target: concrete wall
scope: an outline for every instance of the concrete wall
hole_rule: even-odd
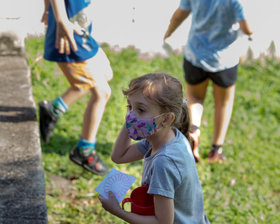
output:
[[[0,92],[0,190],[0,223],[13,223],[29,224],[34,223],[43,224],[47,223],[47,210],[45,202],[45,189],[44,172],[42,164],[38,125],[36,117],[35,103],[33,98],[30,73],[25,56],[23,35],[24,33],[20,32],[21,28],[20,20],[15,19],[2,19],[0,26]]]

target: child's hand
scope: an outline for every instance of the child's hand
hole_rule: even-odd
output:
[[[109,199],[107,199],[103,197],[100,195],[99,194],[98,198],[102,204],[102,206],[104,209],[112,214],[116,215],[119,214],[119,213],[122,209],[119,204],[116,198],[112,192],[109,192]]]
[[[45,27],[49,26],[48,25],[48,11],[44,11],[44,12],[41,18],[41,22],[44,23]]]
[[[167,31],[164,36],[163,41],[165,43],[167,39],[171,36],[171,33]]]
[[[248,39],[249,41],[253,41],[253,39],[252,35],[248,35]]]
[[[60,54],[65,54],[63,53],[69,54],[71,53],[70,46],[71,44],[73,51],[77,51],[78,50],[75,39],[74,38],[74,32],[78,34],[79,35],[83,35],[83,33],[80,27],[79,26],[74,24],[69,21],[65,23],[57,23],[56,36],[56,43],[55,47],[58,49]]]

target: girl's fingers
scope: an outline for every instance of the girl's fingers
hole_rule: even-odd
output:
[[[109,194],[109,198],[112,199],[116,199],[115,194],[114,196],[113,192],[110,191]]]
[[[59,53],[64,54],[65,50],[64,52],[64,46],[65,42],[64,38],[60,38],[59,43]]]
[[[65,40],[64,48],[65,46],[65,52],[66,54],[70,54],[71,52],[70,48],[69,41],[65,38],[64,42]]]

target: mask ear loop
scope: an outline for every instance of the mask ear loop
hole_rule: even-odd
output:
[[[160,130],[161,128],[165,128],[164,127],[161,122],[163,121],[157,122],[156,119],[165,114],[167,113],[163,113],[161,114],[160,114],[156,116],[153,118],[155,123],[156,123],[157,130]]]
[[[164,113],[163,113],[157,116],[157,117],[163,115],[171,116],[168,114],[173,112],[166,112]],[[161,128],[165,128],[166,126],[161,123]],[[168,118],[164,118],[163,121],[160,122],[165,122],[166,119],[170,119]],[[172,123],[173,123],[173,122],[172,121]]]

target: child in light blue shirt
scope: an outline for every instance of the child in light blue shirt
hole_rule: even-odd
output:
[[[147,140],[143,140],[138,143],[139,151],[144,154],[144,164],[142,176],[142,185],[149,185],[149,189],[148,193],[157,195],[161,195],[168,198],[172,198],[174,201],[174,223],[209,223],[204,211],[203,199],[202,194],[202,190],[198,176],[189,142],[183,134],[176,128],[176,137],[162,147],[158,152],[151,156],[152,146]]]
[[[222,163],[224,159],[222,147],[224,143],[232,112],[234,100],[240,53],[237,40],[241,31],[250,37],[252,33],[246,20],[239,0],[181,0],[179,6],[172,15],[168,28],[164,36],[164,40],[170,37],[180,24],[192,14],[192,20],[184,55],[183,67],[186,81],[186,97],[189,101],[189,105],[191,117],[191,133],[190,131],[192,149],[196,162],[200,162],[199,148],[200,130],[201,120],[203,112],[203,105],[205,98],[209,81],[213,81],[213,91],[215,106],[214,131],[213,132],[212,145],[208,154],[208,159],[209,163],[216,162]]]
[[[214,72],[230,68],[238,64],[239,60],[239,55],[236,55],[236,51],[234,44],[238,37],[239,30],[238,21],[245,21],[245,18],[242,7],[237,0],[226,0],[222,1],[204,0],[197,1],[193,0],[181,0],[179,8],[183,10],[192,12],[192,18],[193,22],[190,30],[187,44],[185,50],[185,58],[190,61],[193,65],[197,66],[207,71]],[[228,7],[232,10],[227,10]]]
[[[208,224],[209,221],[204,212],[204,207],[202,191],[189,141],[189,127],[190,125],[187,104],[183,99],[182,86],[178,80],[169,75],[155,73],[157,74],[149,74],[136,78],[131,81],[127,90],[123,91],[125,96],[127,96],[128,110],[125,122],[114,145],[111,157],[114,162],[119,163],[128,163],[139,160],[144,159],[144,164],[142,176],[142,185],[149,185],[148,194],[153,195],[155,214],[154,216],[145,216],[128,212],[122,209],[113,194],[109,194],[109,199],[99,196],[102,206],[109,212],[130,223],[141,223],[192,224]],[[141,140],[137,143],[131,143],[130,139]]]

